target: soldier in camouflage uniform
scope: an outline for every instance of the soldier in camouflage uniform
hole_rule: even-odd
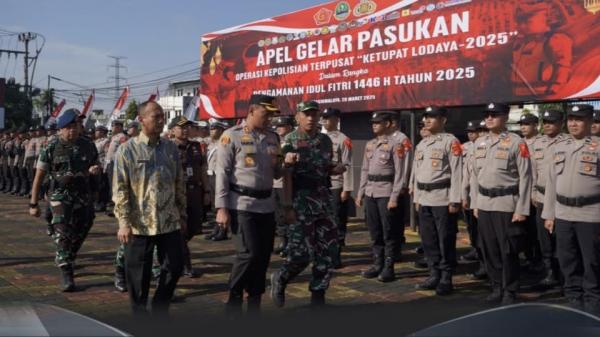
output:
[[[52,223],[55,227],[54,241],[57,247],[55,262],[62,272],[63,280],[63,291],[68,292],[75,290],[73,275],[73,265],[76,255],[87,235],[92,224],[93,214],[92,201],[89,180],[90,174],[98,174],[100,170],[96,148],[88,141],[81,138],[76,121],[79,112],[74,109],[68,109],[57,119],[57,126],[60,130],[59,138],[51,142],[41,153],[37,164],[37,168],[30,205],[30,214],[37,217],[41,214],[38,205],[38,193],[44,176],[48,174],[52,176],[52,185],[49,192],[49,200],[52,210]]]
[[[319,105],[315,102],[309,101],[298,104],[296,118],[298,129],[287,135],[282,145],[282,151],[285,156],[285,165],[288,169],[284,175],[284,204],[289,225],[288,232],[288,256],[280,270],[271,275],[271,296],[276,306],[283,307],[285,300],[285,286],[313,261],[312,278],[309,284],[309,289],[312,293],[311,304],[318,306],[325,304],[325,292],[329,286],[334,255],[338,252],[338,237],[331,191],[330,176],[344,173],[343,163],[334,166],[332,159],[333,147],[331,139],[326,135],[319,132]]]

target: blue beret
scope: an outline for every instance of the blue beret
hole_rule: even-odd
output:
[[[75,109],[68,109],[62,114],[57,118],[56,125],[57,129],[61,129],[74,122],[75,122],[78,116],[79,115],[77,110]]]

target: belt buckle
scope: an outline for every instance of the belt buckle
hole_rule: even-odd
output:
[[[577,197],[573,198],[574,200],[575,207],[582,207],[583,205],[584,198],[582,197]]]

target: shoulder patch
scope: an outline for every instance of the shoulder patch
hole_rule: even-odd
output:
[[[227,145],[231,142],[231,138],[227,135],[222,135],[220,139],[220,143],[223,145]]]
[[[530,156],[529,150],[527,144],[523,142],[519,144],[519,148],[521,157],[525,158],[529,158]]]
[[[350,150],[352,150],[352,143],[351,139],[347,137],[344,141],[344,145]]]
[[[403,142],[402,143],[402,147],[405,153],[411,151],[412,147],[412,144],[408,138],[405,138]]]
[[[461,156],[463,151],[463,147],[458,140],[454,140],[451,147],[453,155],[456,156]]]

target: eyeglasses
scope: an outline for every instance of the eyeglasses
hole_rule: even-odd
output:
[[[489,112],[484,114],[484,119],[491,118],[498,118],[504,115],[502,114]]]

